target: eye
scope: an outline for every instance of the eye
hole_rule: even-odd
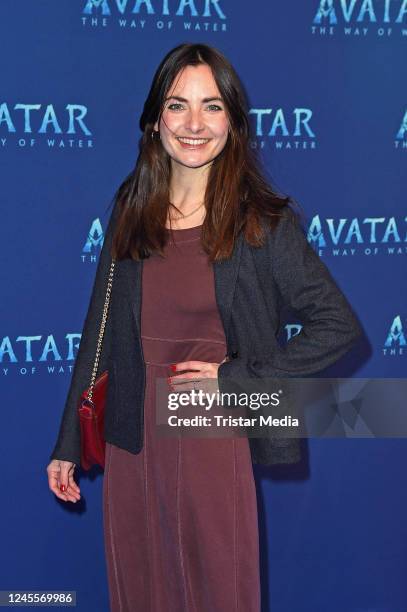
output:
[[[175,111],[179,110],[184,106],[180,103],[170,103],[167,108]],[[207,107],[208,108],[214,110],[217,112],[223,110],[220,106],[215,104],[212,104]]]

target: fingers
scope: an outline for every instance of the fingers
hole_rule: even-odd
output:
[[[48,470],[48,482],[50,490],[60,499],[66,500],[66,496],[60,492],[59,485],[59,481],[58,477],[55,473],[51,472],[51,474]]]
[[[80,488],[79,488],[72,475],[69,479],[69,485],[75,493],[80,494]]]
[[[68,485],[72,490],[78,497],[79,500],[80,496],[80,489],[74,479],[74,471],[72,470],[73,471],[69,473],[68,478]]]
[[[175,392],[190,391],[194,390],[215,393],[218,389],[218,371],[220,364],[229,360],[227,353],[221,363],[213,363],[194,360],[176,363],[171,366],[173,371],[188,370],[194,370],[194,371],[171,376],[167,380],[171,390]],[[208,381],[203,379],[211,379]]]
[[[194,371],[171,376],[167,380],[171,390],[176,392],[187,391],[194,389],[194,383],[196,386],[198,379],[203,375],[202,366],[208,365],[207,362],[193,361],[188,361],[184,362],[180,362],[172,365],[172,371],[190,370],[194,370]]]
[[[194,397],[193,405],[196,406],[204,406],[210,397],[213,397],[219,391],[218,378],[202,378],[202,379],[189,382],[178,383],[171,388],[172,393],[176,396],[183,393],[184,401],[190,396],[190,398]],[[195,392],[194,396],[192,394],[193,390]],[[184,408],[187,404],[183,404]],[[217,401],[213,399],[210,401]]]
[[[64,501],[70,501],[76,503],[80,498],[80,489],[74,480],[73,474],[74,472],[75,464],[71,462],[56,460],[52,460],[50,464],[47,467],[49,489],[60,499]]]
[[[202,368],[203,366],[207,365],[207,362],[202,361],[190,360],[191,361],[179,362],[175,364],[174,365],[173,363],[171,367],[173,371],[192,370],[198,370]]]
[[[171,390],[178,392],[195,390],[197,391],[202,390],[205,392],[213,391],[213,386],[217,381],[217,372],[220,364],[213,363],[213,364],[206,363],[207,368],[203,371],[199,372],[194,372],[168,377],[168,382],[170,386]]]

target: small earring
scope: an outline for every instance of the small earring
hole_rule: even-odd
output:
[[[153,130],[151,134],[152,141],[153,140],[157,140],[155,137],[155,135],[158,135],[158,139],[159,141],[160,139],[160,135],[159,137],[160,132],[155,130]]]

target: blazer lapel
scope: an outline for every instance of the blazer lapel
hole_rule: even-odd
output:
[[[226,260],[213,262],[216,300],[224,328],[225,336],[228,346],[230,345],[229,334],[230,323],[233,299],[235,292],[236,283],[242,254],[243,242],[243,234],[239,233],[235,243],[234,249],[230,258]]]
[[[228,342],[229,336],[229,330],[232,305],[240,262],[241,258],[243,242],[243,235],[241,232],[236,240],[234,249],[230,258],[226,260],[213,262],[216,301],[224,328],[225,336]],[[127,260],[128,268],[128,272],[127,277],[129,285],[129,297],[139,336],[141,335],[141,292],[143,261]]]

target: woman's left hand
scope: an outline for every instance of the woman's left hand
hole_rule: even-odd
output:
[[[218,389],[218,369],[220,365],[229,359],[227,355],[220,363],[216,363],[192,360],[173,364],[176,372],[182,371],[183,373],[179,374],[174,374],[168,377],[168,382],[172,390],[178,392],[195,390],[197,391],[202,390],[205,392],[216,392]],[[189,372],[183,372],[186,370],[194,370]]]

